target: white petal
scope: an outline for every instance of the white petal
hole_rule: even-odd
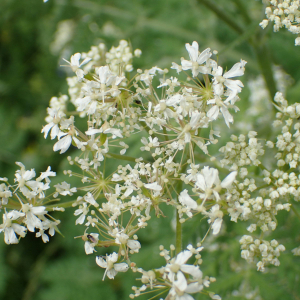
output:
[[[118,272],[126,272],[128,270],[129,266],[128,267],[127,263],[116,263],[118,264],[114,264],[114,269]]]
[[[230,127],[230,123],[233,123],[234,120],[232,116],[229,112],[227,108],[225,107],[221,107],[221,111],[224,118],[225,122],[228,127]]]
[[[184,292],[187,287],[187,282],[185,277],[181,271],[180,270],[177,274],[177,279],[178,280],[174,281],[174,286],[176,286],[176,287],[179,291]]]
[[[134,251],[138,251],[141,247],[141,243],[140,245],[139,241],[135,240],[128,240],[127,244],[130,249]]]
[[[146,184],[143,185],[148,189],[157,191],[161,191],[162,189],[162,187],[156,182],[152,183]]]
[[[189,284],[185,291],[188,293],[196,293],[202,290],[203,289],[203,285],[202,285],[197,282],[192,282],[194,283]]]
[[[197,42],[195,41],[194,41],[191,46],[189,43],[187,43],[185,44],[186,50],[187,50],[191,60],[194,61],[196,61],[198,57],[198,51],[199,47]]]
[[[58,135],[60,130],[59,129],[58,125],[56,123],[52,128],[50,134],[51,140],[52,140]]]
[[[196,184],[198,187],[204,191],[206,190],[206,185],[205,180],[202,174],[197,174],[197,179]]]
[[[183,70],[187,70],[192,69],[192,65],[193,66],[191,61],[183,60],[181,62],[182,68]]]
[[[88,256],[88,254],[92,254],[95,250],[96,251],[89,241],[86,241],[84,246],[85,250],[85,252]]]
[[[88,131],[85,131],[85,134],[88,135],[94,135],[98,133],[102,133],[103,129],[102,128],[98,129],[91,128],[93,129],[89,129]]]
[[[185,251],[180,252],[177,256],[175,260],[175,263],[179,265],[181,265],[187,262],[188,259],[192,256],[192,252],[188,250],[183,250]]]
[[[6,244],[17,244],[19,242],[14,231],[10,226],[9,228],[5,228],[4,235],[4,240]]]
[[[218,234],[221,228],[222,223],[223,219],[219,218],[217,218],[214,222],[212,226],[213,232],[214,235]]]
[[[115,269],[111,269],[107,271],[106,274],[109,279],[114,279],[114,275],[115,277],[117,275],[117,271]]]
[[[244,73],[244,67],[247,62],[242,60],[241,61],[241,62],[235,64],[229,71],[224,74],[224,78],[230,78],[238,76],[242,76]]]
[[[210,48],[205,49],[198,57],[197,60],[198,64],[202,64],[207,61],[207,59],[211,57],[212,53],[210,52]]]
[[[107,264],[106,262],[102,257],[98,256],[97,255],[96,260],[97,265],[101,267],[102,268],[107,268]]]
[[[46,125],[42,128],[41,133],[44,133],[44,137],[46,140],[49,131],[54,125],[54,123],[52,122]]]
[[[218,118],[219,112],[219,106],[215,105],[211,107],[207,113],[207,117],[211,119],[212,120],[216,120]]]
[[[182,191],[179,196],[179,202],[183,205],[187,206],[190,209],[196,209],[197,207],[197,202],[191,198],[188,194],[188,192],[186,189]]]
[[[202,273],[199,268],[199,266],[190,265],[186,264],[185,264],[183,265],[182,265],[180,269],[185,273],[192,275],[193,277],[197,279],[202,277]]]
[[[237,171],[235,171],[231,172],[222,182],[221,185],[223,188],[227,188],[231,186],[231,185],[234,181],[237,175]]]
[[[56,151],[61,150],[60,153],[61,154],[67,151],[70,146],[72,141],[72,137],[70,135],[66,135],[66,136],[62,138],[55,143],[53,147],[53,150]]]
[[[71,63],[71,66],[75,66],[79,67],[79,62],[81,55],[80,53],[75,53],[77,54],[72,55],[70,59]]]

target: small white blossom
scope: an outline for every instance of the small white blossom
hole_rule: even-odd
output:
[[[118,272],[125,272],[127,271],[129,267],[127,264],[128,263],[116,263],[118,259],[118,254],[114,252],[112,254],[108,255],[104,258],[100,256],[98,256],[96,257],[96,261],[97,265],[101,267],[106,269],[102,280],[104,280],[106,274],[109,279],[114,279],[114,278]]]

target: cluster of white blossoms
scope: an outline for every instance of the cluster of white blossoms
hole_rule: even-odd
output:
[[[28,231],[35,232],[36,237],[41,237],[45,244],[50,240],[48,235],[53,236],[57,230],[57,225],[61,223],[48,214],[49,211],[64,211],[64,209],[53,204],[49,205],[49,202],[55,202],[58,195],[72,195],[72,191],[76,193],[76,188],[70,188],[70,185],[65,182],[55,185],[55,192],[46,196],[47,191],[50,187],[50,177],[56,176],[56,173],[52,171],[50,167],[38,177],[35,178],[36,174],[34,169],[26,170],[22,163],[18,162],[16,164],[21,168],[15,172],[15,184],[10,184],[7,178],[0,178],[2,182],[0,185],[0,210],[4,208],[3,217],[3,222],[0,226],[0,232],[4,232],[4,240],[6,244],[15,244],[19,243],[20,238],[24,238]]]
[[[258,270],[264,271],[267,264],[279,265],[278,257],[285,247],[267,239],[277,226],[276,217],[279,211],[290,209],[292,196],[295,201],[299,200],[300,178],[293,170],[298,166],[300,147],[299,129],[300,105],[296,104],[289,106],[280,93],[275,98],[279,111],[274,126],[282,126],[282,131],[277,137],[277,142],[260,142],[255,131],[251,131],[246,135],[232,135],[227,143],[219,148],[220,154],[214,157],[211,150],[224,131],[214,130],[215,124],[224,124],[225,134],[234,120],[233,113],[238,111],[237,103],[244,84],[237,78],[243,75],[246,62],[242,59],[226,71],[212,58],[213,52],[208,48],[200,52],[198,43],[186,44],[189,59],[182,58],[180,64],[173,63],[170,71],[155,66],[146,70],[137,69],[134,74],[132,59],[141,55],[139,48],[132,52],[128,43],[122,39],[119,45],[107,51],[103,43],[86,53],[76,53],[67,61],[75,76],[67,79],[69,87],[69,96],[53,97],[47,110],[46,124],[41,131],[46,139],[48,135],[55,142],[52,150],[64,153],[73,148],[75,155],[67,157],[71,169],[63,171],[66,176],[78,177],[81,181],[78,186],[73,188],[66,182],[55,185],[55,191],[47,199],[44,193],[50,186],[49,176],[56,175],[49,169],[34,181],[35,171],[25,171],[24,165],[16,174],[16,187],[2,182],[0,189],[4,222],[0,227],[7,243],[17,243],[18,237],[24,237],[27,229],[48,242],[47,232],[53,235],[59,222],[48,216],[50,210],[63,210],[64,203],[48,204],[59,196],[73,195],[77,190],[81,195],[72,198],[70,206],[75,208],[75,224],[84,226],[83,238],[85,254],[94,255],[99,247],[106,247],[108,251],[105,256],[96,256],[96,264],[105,270],[103,278],[114,279],[118,272],[138,272],[142,274],[142,286],[133,288],[132,298],[149,291],[157,292],[168,300],[193,300],[193,294],[203,293],[216,300],[221,297],[205,290],[215,278],[204,276],[200,270],[202,245],[210,232],[216,237],[224,229],[225,217],[234,222],[246,222],[245,232],[252,235],[244,235],[241,239],[242,257],[251,262],[256,262]],[[172,220],[175,212],[176,218],[176,246],[171,246],[169,252],[162,245],[160,255],[166,259],[166,266],[146,271],[134,262],[134,258],[143,248],[137,233],[153,222],[157,217],[169,215]],[[182,252],[182,224],[192,219],[202,222],[207,231],[195,249],[191,244]],[[277,170],[267,169],[270,156],[266,151],[273,151],[276,147]],[[69,113],[70,103],[76,108]],[[19,210],[14,209],[12,203],[17,203]],[[188,263],[194,256],[195,262]]]
[[[98,256],[95,261],[99,266],[106,269],[105,274],[110,280],[119,272],[125,272],[131,268],[136,268],[131,256],[140,251],[142,245],[138,240],[137,230],[145,228],[153,217],[152,210],[157,216],[164,215],[165,205],[174,207],[178,212],[181,223],[199,213],[207,219],[208,227],[215,236],[219,233],[223,220],[224,203],[236,178],[237,171],[228,172],[226,178],[220,181],[218,169],[196,163],[199,150],[208,155],[208,146],[217,142],[219,132],[213,130],[212,123],[222,116],[228,128],[234,121],[232,113],[238,111],[236,104],[243,86],[242,82],[235,77],[243,76],[246,63],[243,59],[226,72],[212,57],[209,47],[200,53],[198,43],[186,44],[189,60],[181,58],[181,65],[173,63],[171,68],[188,76],[188,81],[174,76],[166,77],[169,70],[156,67],[146,70],[138,70],[134,76],[129,74],[133,71],[132,58],[141,56],[139,48],[132,53],[127,41],[121,41],[118,47],[112,47],[108,52],[103,44],[93,48],[87,53],[77,53],[71,57],[69,64],[76,76],[68,79],[70,99],[78,114],[67,113],[67,96],[55,97],[51,99],[46,120],[48,124],[42,128],[45,138],[50,134],[51,139],[57,139],[53,149],[63,154],[73,145],[82,152],[74,158],[68,157],[70,165],[79,167],[82,172],[66,171],[66,175],[80,177],[84,186],[77,188],[86,191],[85,196],[80,196],[74,201],[76,224],[84,224],[86,228],[83,237],[86,254],[93,254],[98,246],[118,246],[118,251],[108,254],[104,257]],[[191,273],[165,271],[160,274],[170,299],[192,293],[198,292],[209,284],[203,285],[201,272],[198,268],[197,275],[188,280],[186,276]],[[118,159],[128,161],[106,176],[105,162],[110,159]],[[141,158],[130,157],[132,140],[140,141]],[[76,126],[76,115],[87,120],[87,127],[83,129]],[[193,254],[187,251],[181,253],[187,257],[185,261]],[[181,180],[185,185],[179,190],[178,185]]]
[[[168,292],[165,299],[172,300],[190,300],[194,299],[191,295],[202,291],[210,286],[210,283],[215,282],[216,278],[212,277],[204,276],[199,266],[201,265],[202,261],[200,252],[204,249],[198,244],[196,249],[191,245],[187,245],[187,250],[185,250],[172,257],[175,250],[175,245],[170,245],[170,251],[165,249],[161,244],[160,249],[160,255],[164,257],[166,261],[166,265],[158,269],[146,271],[141,268],[132,267],[133,271],[141,273],[142,277],[139,279],[143,285],[139,288],[135,286],[131,287],[135,293],[130,295],[131,300],[145,293],[153,292],[160,293]],[[205,292],[203,293],[209,295],[211,299],[220,300],[220,296],[211,292]],[[195,262],[191,264],[186,263],[193,258]]]
[[[300,25],[299,27],[300,19],[300,9],[299,11],[300,4],[300,0],[266,0],[271,6],[267,6],[265,12],[267,19],[264,19],[259,25],[264,29],[270,22],[274,22],[273,28],[274,32],[280,31],[279,29],[284,27],[293,34],[297,34],[299,36],[295,40],[295,44],[296,46],[300,45],[300,36],[299,38],[300,30]]]
[[[265,271],[265,264],[271,264],[277,266],[281,265],[278,259],[279,255],[280,257],[281,252],[285,251],[285,247],[279,243],[274,239],[270,241],[271,242],[257,239],[253,240],[253,236],[245,235],[240,239],[241,249],[242,249],[241,253],[241,257],[249,262],[253,262],[255,257],[259,256],[261,260],[257,262],[256,267],[257,265],[257,270],[261,271]]]

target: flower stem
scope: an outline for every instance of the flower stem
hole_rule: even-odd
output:
[[[294,206],[295,205],[291,205],[291,208],[292,210],[295,214],[300,221],[300,215],[297,210]]]
[[[176,207],[176,235],[175,250],[176,254],[180,253],[182,250],[182,224],[180,221],[179,212],[178,214],[178,210]],[[182,182],[180,179],[177,184],[176,189],[178,197],[177,196],[177,201],[179,204],[179,194],[181,193],[182,189]],[[187,165],[189,164],[184,164],[181,169],[181,172],[178,173],[185,173],[187,168]],[[188,156],[187,159],[185,160],[188,160]]]
[[[113,153],[109,152],[106,155],[107,157],[112,158],[123,160],[127,161],[136,162],[136,158],[134,157],[118,154]]]
[[[228,14],[216,3],[212,0],[198,0],[198,2],[204,5],[209,9],[215,13],[218,17],[238,33],[241,34],[245,33],[244,32],[244,30],[235,20],[235,18],[233,18]]]
[[[180,220],[178,210],[176,210],[176,241],[175,248],[176,254],[177,254],[182,251],[182,223],[180,223]]]

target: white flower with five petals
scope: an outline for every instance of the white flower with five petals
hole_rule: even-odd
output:
[[[85,74],[85,72],[81,69],[79,68],[83,65],[87,63],[92,59],[90,58],[86,58],[80,63],[79,63],[81,56],[81,54],[79,53],[75,53],[77,54],[72,55],[70,59],[70,62],[67,60],[63,58],[63,60],[67,62],[70,66],[73,72],[75,72],[77,76],[78,80],[82,80]]]
[[[200,66],[202,65],[211,57],[212,53],[210,52],[210,48],[205,49],[203,52],[199,53],[199,46],[198,44],[195,40],[191,45],[187,43],[186,48],[188,52],[190,57],[189,61],[184,59],[183,58],[181,62],[182,68],[183,70],[187,70],[191,69],[192,71],[193,77],[196,77],[200,71],[203,75],[208,73],[208,68],[204,66]]]
[[[106,269],[102,280],[104,280],[106,274],[109,279],[114,279],[114,278],[118,272],[125,272],[127,271],[129,267],[127,264],[128,263],[116,263],[118,259],[118,254],[115,252],[111,253],[113,254],[107,255],[106,254],[106,258],[99,256],[96,257],[96,261],[97,265],[101,267]]]

